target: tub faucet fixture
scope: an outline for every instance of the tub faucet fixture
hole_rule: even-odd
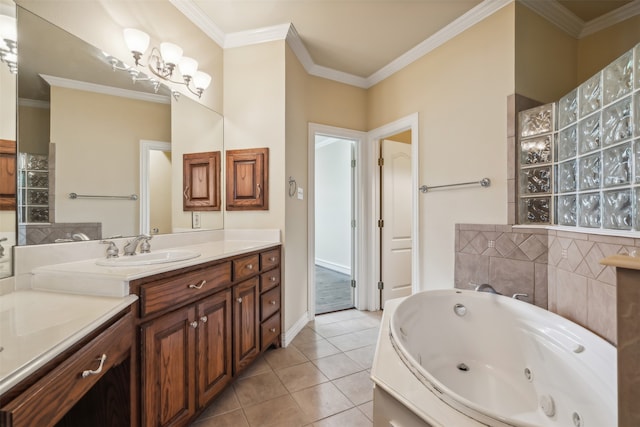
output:
[[[480,284],[475,287],[475,291],[480,292],[485,292],[494,294],[498,295],[502,295],[494,289],[491,285],[487,284]]]
[[[148,242],[152,237],[151,235],[143,234],[136,237],[130,241],[124,246],[123,251],[125,256],[131,256],[136,254],[136,249],[140,243],[140,253],[150,253],[150,243]]]
[[[113,241],[105,240],[100,241],[101,244],[107,244],[109,245],[106,251],[106,255],[107,259],[118,258],[119,254],[119,250]]]
[[[0,243],[0,258],[4,257],[4,253],[5,249]],[[2,238],[0,238],[0,242],[3,242],[8,240],[7,236]]]

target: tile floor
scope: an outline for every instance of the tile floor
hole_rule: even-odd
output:
[[[318,316],[301,331],[287,348],[270,349],[249,367],[190,427],[300,427],[307,426],[318,427],[368,427],[372,426],[373,399],[373,385],[369,373],[374,355],[382,312],[347,310]]]

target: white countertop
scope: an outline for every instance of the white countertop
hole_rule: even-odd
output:
[[[404,298],[400,298],[385,302],[385,304],[379,337],[371,372],[371,377],[375,384],[383,389],[419,417],[435,427],[479,427],[484,425],[470,418],[446,404],[435,395],[418,380],[404,364],[393,348],[389,336],[389,326],[390,320],[398,305]]]
[[[79,294],[115,297],[122,297],[129,294],[129,281],[165,272],[192,266],[278,245],[280,242],[266,241],[232,240],[220,240],[210,242],[176,247],[176,249],[193,251],[199,253],[198,257],[182,261],[136,266],[105,266],[97,265],[96,261],[104,258],[91,259],[38,267],[32,270],[31,288],[37,289]]]
[[[47,362],[80,340],[89,333],[137,300],[137,296],[133,295],[117,298],[75,295],[50,292],[24,290],[0,296],[0,364],[0,395],[20,381],[33,373]]]

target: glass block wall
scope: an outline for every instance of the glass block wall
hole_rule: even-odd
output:
[[[519,115],[520,138],[518,219],[520,224],[545,224],[615,230],[640,231],[640,44],[639,44],[556,102],[523,111]]]

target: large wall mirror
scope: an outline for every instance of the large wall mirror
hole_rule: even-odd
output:
[[[182,210],[182,154],[195,152],[223,151],[223,117],[187,96],[174,97],[168,87],[141,81],[134,83],[126,71],[113,70],[105,53],[25,9],[17,7],[18,31],[18,169],[17,244],[26,245],[131,236],[143,233],[160,234],[193,230],[192,213]],[[199,224],[202,230],[223,228],[223,212],[201,212]]]

